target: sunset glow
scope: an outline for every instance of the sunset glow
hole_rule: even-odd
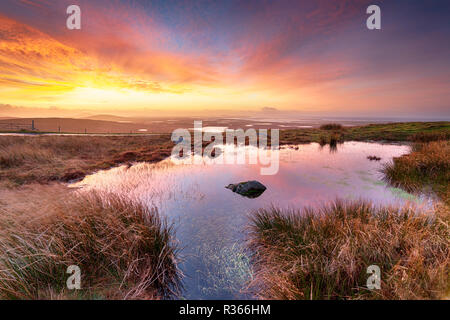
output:
[[[113,112],[127,112],[161,110],[179,111],[184,114],[197,110],[229,110],[233,111],[258,110],[266,106],[288,111],[380,115],[449,115],[450,55],[448,16],[442,11],[428,10],[424,1],[380,1],[383,12],[383,30],[369,30],[365,27],[366,9],[370,1],[357,0],[335,1],[229,1],[218,3],[187,1],[76,1],[82,10],[82,30],[67,30],[65,10],[73,1],[27,0],[7,0],[0,3],[0,105],[18,106],[28,108],[51,108]]]

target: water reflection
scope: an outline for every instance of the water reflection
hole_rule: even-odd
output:
[[[338,146],[338,152],[333,152],[315,143],[304,145],[282,147],[279,151],[280,171],[274,176],[261,176],[259,165],[221,165],[204,163],[200,165],[174,165],[169,160],[156,164],[139,163],[128,168],[124,166],[95,174],[74,185],[120,193],[159,208],[176,226],[176,236],[182,247],[183,262],[181,267],[185,275],[185,298],[198,299],[220,299],[251,298],[243,290],[247,281],[251,276],[251,269],[243,244],[246,237],[246,228],[248,224],[248,216],[253,210],[271,205],[287,208],[295,208],[317,205],[336,198],[349,199],[368,199],[377,204],[403,205],[413,203],[418,206],[430,207],[430,200],[407,193],[399,189],[390,187],[385,184],[379,171],[385,161],[409,152],[409,146],[356,142],[346,142]],[[245,198],[224,188],[232,182],[258,180],[268,188],[258,199]],[[378,155],[383,161],[370,161],[366,158],[370,155]]]

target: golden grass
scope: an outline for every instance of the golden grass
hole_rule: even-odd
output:
[[[153,162],[162,160],[170,154],[173,145],[170,141],[169,136],[160,136],[45,136],[0,136],[0,180],[9,180],[18,185],[36,182],[43,183],[54,181],[67,181],[81,178],[97,170],[108,168],[119,164],[136,161],[144,161]]]
[[[52,150],[46,149],[38,149],[31,145],[24,144],[22,145],[9,145],[0,147],[0,167],[5,168],[10,168],[17,167],[21,166],[27,162],[42,163],[50,163],[54,162],[55,158],[55,154]]]
[[[249,244],[252,251],[255,271],[251,286],[259,297],[265,299],[434,299],[443,298],[449,292],[450,276],[450,234],[448,214],[441,216],[431,217],[424,214],[416,214],[409,209],[381,208],[364,201],[346,202],[338,201],[320,208],[286,212],[275,208],[257,211],[253,217]],[[366,268],[371,265],[378,265],[381,270],[381,290],[367,290],[366,283],[368,276]]]
[[[156,209],[150,209],[138,202],[127,200],[116,195],[68,190],[59,186],[30,186],[22,190],[3,191],[1,195],[0,224],[0,298],[6,299],[155,299],[171,297],[180,290],[180,276],[176,262],[176,249],[171,241],[172,228],[160,218]],[[69,276],[66,272],[68,265],[78,265],[81,269],[82,290],[69,291],[66,287],[66,281]]]
[[[409,191],[417,191],[422,189],[427,186],[431,186],[436,193],[448,204],[450,203],[450,140],[443,140],[439,141],[433,141],[426,143],[417,142],[413,145],[411,153],[398,158],[394,158],[393,161],[385,165],[383,171],[389,183],[404,188]]]

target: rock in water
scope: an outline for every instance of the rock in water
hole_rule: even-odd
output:
[[[231,184],[227,186],[226,187],[234,192],[246,197],[251,198],[256,198],[260,196],[266,189],[264,185],[257,181],[246,181],[248,182],[243,182],[236,184]]]

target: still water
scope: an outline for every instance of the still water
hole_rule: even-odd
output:
[[[316,206],[335,199],[367,199],[377,204],[405,205],[409,204],[429,208],[431,200],[424,196],[415,196],[384,184],[380,170],[384,162],[409,152],[409,147],[404,145],[354,142],[347,142],[332,150],[314,143],[281,148],[278,152],[280,161],[279,172],[271,176],[260,175],[259,165],[215,165],[211,164],[193,165],[176,165],[168,159],[157,164],[138,163],[130,167],[124,166],[96,173],[73,185],[87,189],[91,188],[120,193],[158,208],[160,213],[175,225],[176,240],[182,249],[181,256],[183,261],[180,266],[184,274],[184,293],[182,298],[193,299],[241,299],[252,298],[245,291],[246,282],[252,277],[251,268],[245,249],[245,242],[249,216],[254,210],[272,205],[285,208],[300,208],[306,206]],[[253,199],[243,197],[225,188],[228,184],[257,179],[268,188],[260,197]],[[369,154],[381,157],[381,161],[368,161]]]

